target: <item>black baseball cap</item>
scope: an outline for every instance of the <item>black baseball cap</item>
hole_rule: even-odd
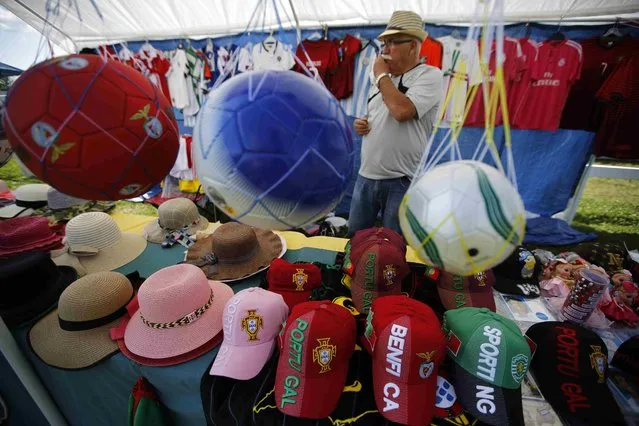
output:
[[[639,335],[635,335],[624,342],[619,346],[612,359],[611,365],[625,372],[639,377]]]
[[[534,349],[530,370],[542,394],[565,424],[576,425],[596,424],[617,425],[625,425],[623,415],[606,383],[606,374],[608,366],[608,351],[604,342],[596,333],[577,324],[551,321],[534,324],[527,330],[526,335]]]
[[[513,253],[500,264],[493,268],[493,272],[495,276],[494,288],[502,293],[520,295],[529,298],[536,298],[540,296],[539,280],[539,276],[542,270],[542,265],[535,257],[532,251],[523,246],[518,246]]]

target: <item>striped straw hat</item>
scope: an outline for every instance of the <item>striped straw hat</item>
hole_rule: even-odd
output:
[[[422,19],[417,13],[410,11],[394,11],[388,24],[384,32],[383,32],[376,38],[380,39],[387,36],[398,34],[404,34],[418,39],[422,41],[427,38],[428,34],[424,29]]]
[[[43,318],[32,327],[28,335],[29,344],[36,355],[46,364],[63,369],[78,369],[90,367],[119,351],[117,343],[111,340],[109,329],[115,326],[127,312],[126,307],[133,297],[134,293],[131,283],[124,275],[114,272],[98,272],[79,279],[72,283],[60,296],[58,308]]]
[[[69,221],[66,227],[66,234],[65,243],[69,248],[69,253],[79,257],[80,262],[89,274],[96,272],[114,270],[136,259],[146,248],[146,239],[141,235],[121,232],[113,218],[106,213],[98,212],[87,212],[79,215]]]

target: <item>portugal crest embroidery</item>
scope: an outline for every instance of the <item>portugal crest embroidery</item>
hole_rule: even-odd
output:
[[[331,370],[330,364],[336,354],[336,345],[329,345],[330,338],[322,338],[317,340],[319,344],[313,350],[313,362],[316,362],[320,365],[321,369],[319,373],[324,373]]]
[[[421,363],[419,367],[419,374],[421,378],[425,379],[431,376],[431,375],[434,370],[434,363],[432,359],[437,352],[436,350],[424,353],[417,353],[417,356],[425,360]]]
[[[305,273],[304,269],[296,269],[297,272],[294,274],[292,276],[293,283],[296,285],[296,291],[303,291],[304,289],[304,284],[306,284],[308,280],[308,274]]]
[[[394,280],[397,274],[394,265],[390,264],[392,265],[386,265],[383,272],[387,287],[388,286],[390,286],[394,284]]]
[[[476,274],[475,273],[475,277],[477,282],[477,286],[481,287],[485,287],[486,285],[486,273],[484,272],[480,272]]]
[[[258,335],[259,330],[263,328],[263,318],[256,314],[256,310],[247,310],[247,315],[242,318],[242,330],[246,331],[249,336],[249,341],[255,341],[259,340]]]
[[[590,355],[591,366],[596,372],[599,377],[598,383],[605,383],[605,374],[607,363],[607,356],[601,352],[601,346],[595,345],[590,345],[593,351]]]

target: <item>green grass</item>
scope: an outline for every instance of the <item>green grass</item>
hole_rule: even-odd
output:
[[[639,180],[627,180],[600,178],[590,178],[587,182],[572,225],[577,229],[584,232],[597,232],[600,241],[625,241],[629,248],[639,248]],[[11,160],[8,164],[0,169],[0,178],[6,181],[10,188],[15,188],[26,183],[39,183],[38,179],[25,177],[15,160]],[[144,215],[155,215],[157,210],[149,204],[118,201],[115,211],[121,213]],[[638,167],[639,163],[617,162],[602,160],[597,164],[608,164],[632,166]],[[565,247],[547,247],[550,251],[557,252],[570,249],[570,245]]]

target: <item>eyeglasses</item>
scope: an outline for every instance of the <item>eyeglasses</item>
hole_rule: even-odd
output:
[[[392,40],[388,40],[381,43],[381,47],[382,49],[386,46],[393,47],[394,45],[398,45],[411,42],[415,40],[413,39],[396,39]]]

